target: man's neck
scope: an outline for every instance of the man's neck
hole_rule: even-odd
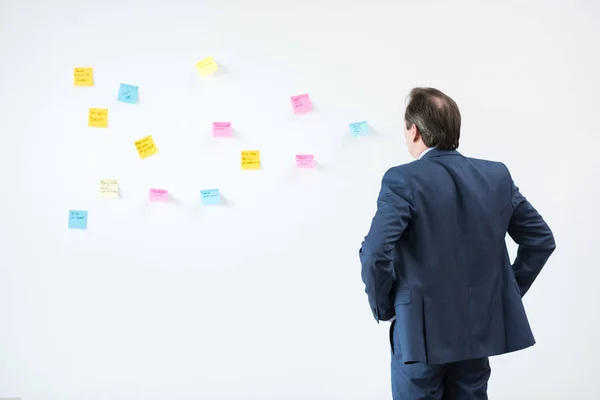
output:
[[[425,147],[420,153],[417,158],[417,159],[421,159],[426,153],[433,149],[433,147],[429,148],[431,147]]]

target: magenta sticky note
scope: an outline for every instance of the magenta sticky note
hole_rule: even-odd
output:
[[[300,95],[291,97],[292,107],[293,105],[293,110],[295,114],[301,114],[306,113],[312,110],[312,103],[310,98],[308,94],[304,94]]]
[[[229,122],[214,122],[213,125],[213,137],[232,137],[232,130],[231,123]]]
[[[169,195],[168,190],[160,189],[150,189],[149,194],[149,200],[152,201],[168,201],[169,197]]]
[[[314,168],[315,164],[314,155],[296,155],[296,164],[298,168]]]

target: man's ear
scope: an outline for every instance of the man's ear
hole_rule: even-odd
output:
[[[413,125],[411,128],[411,132],[413,135],[413,142],[416,143],[418,142],[421,137],[420,131],[419,130],[417,126],[413,124]]]

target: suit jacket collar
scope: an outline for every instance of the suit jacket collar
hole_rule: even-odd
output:
[[[421,159],[431,158],[435,157],[446,156],[454,155],[452,156],[459,156],[461,155],[458,151],[454,150],[442,150],[435,148],[433,148],[421,157]]]

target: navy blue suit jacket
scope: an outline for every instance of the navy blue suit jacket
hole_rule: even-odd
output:
[[[374,218],[360,250],[362,277],[375,320],[386,320],[396,317],[395,356],[407,363],[416,362],[440,364],[501,354],[527,348],[535,343],[521,299],[528,290],[555,248],[553,234],[541,216],[519,191],[504,164],[464,157],[458,152],[432,149],[419,160],[389,169],[384,175]],[[505,240],[507,232],[519,246],[516,259],[511,266]]]

